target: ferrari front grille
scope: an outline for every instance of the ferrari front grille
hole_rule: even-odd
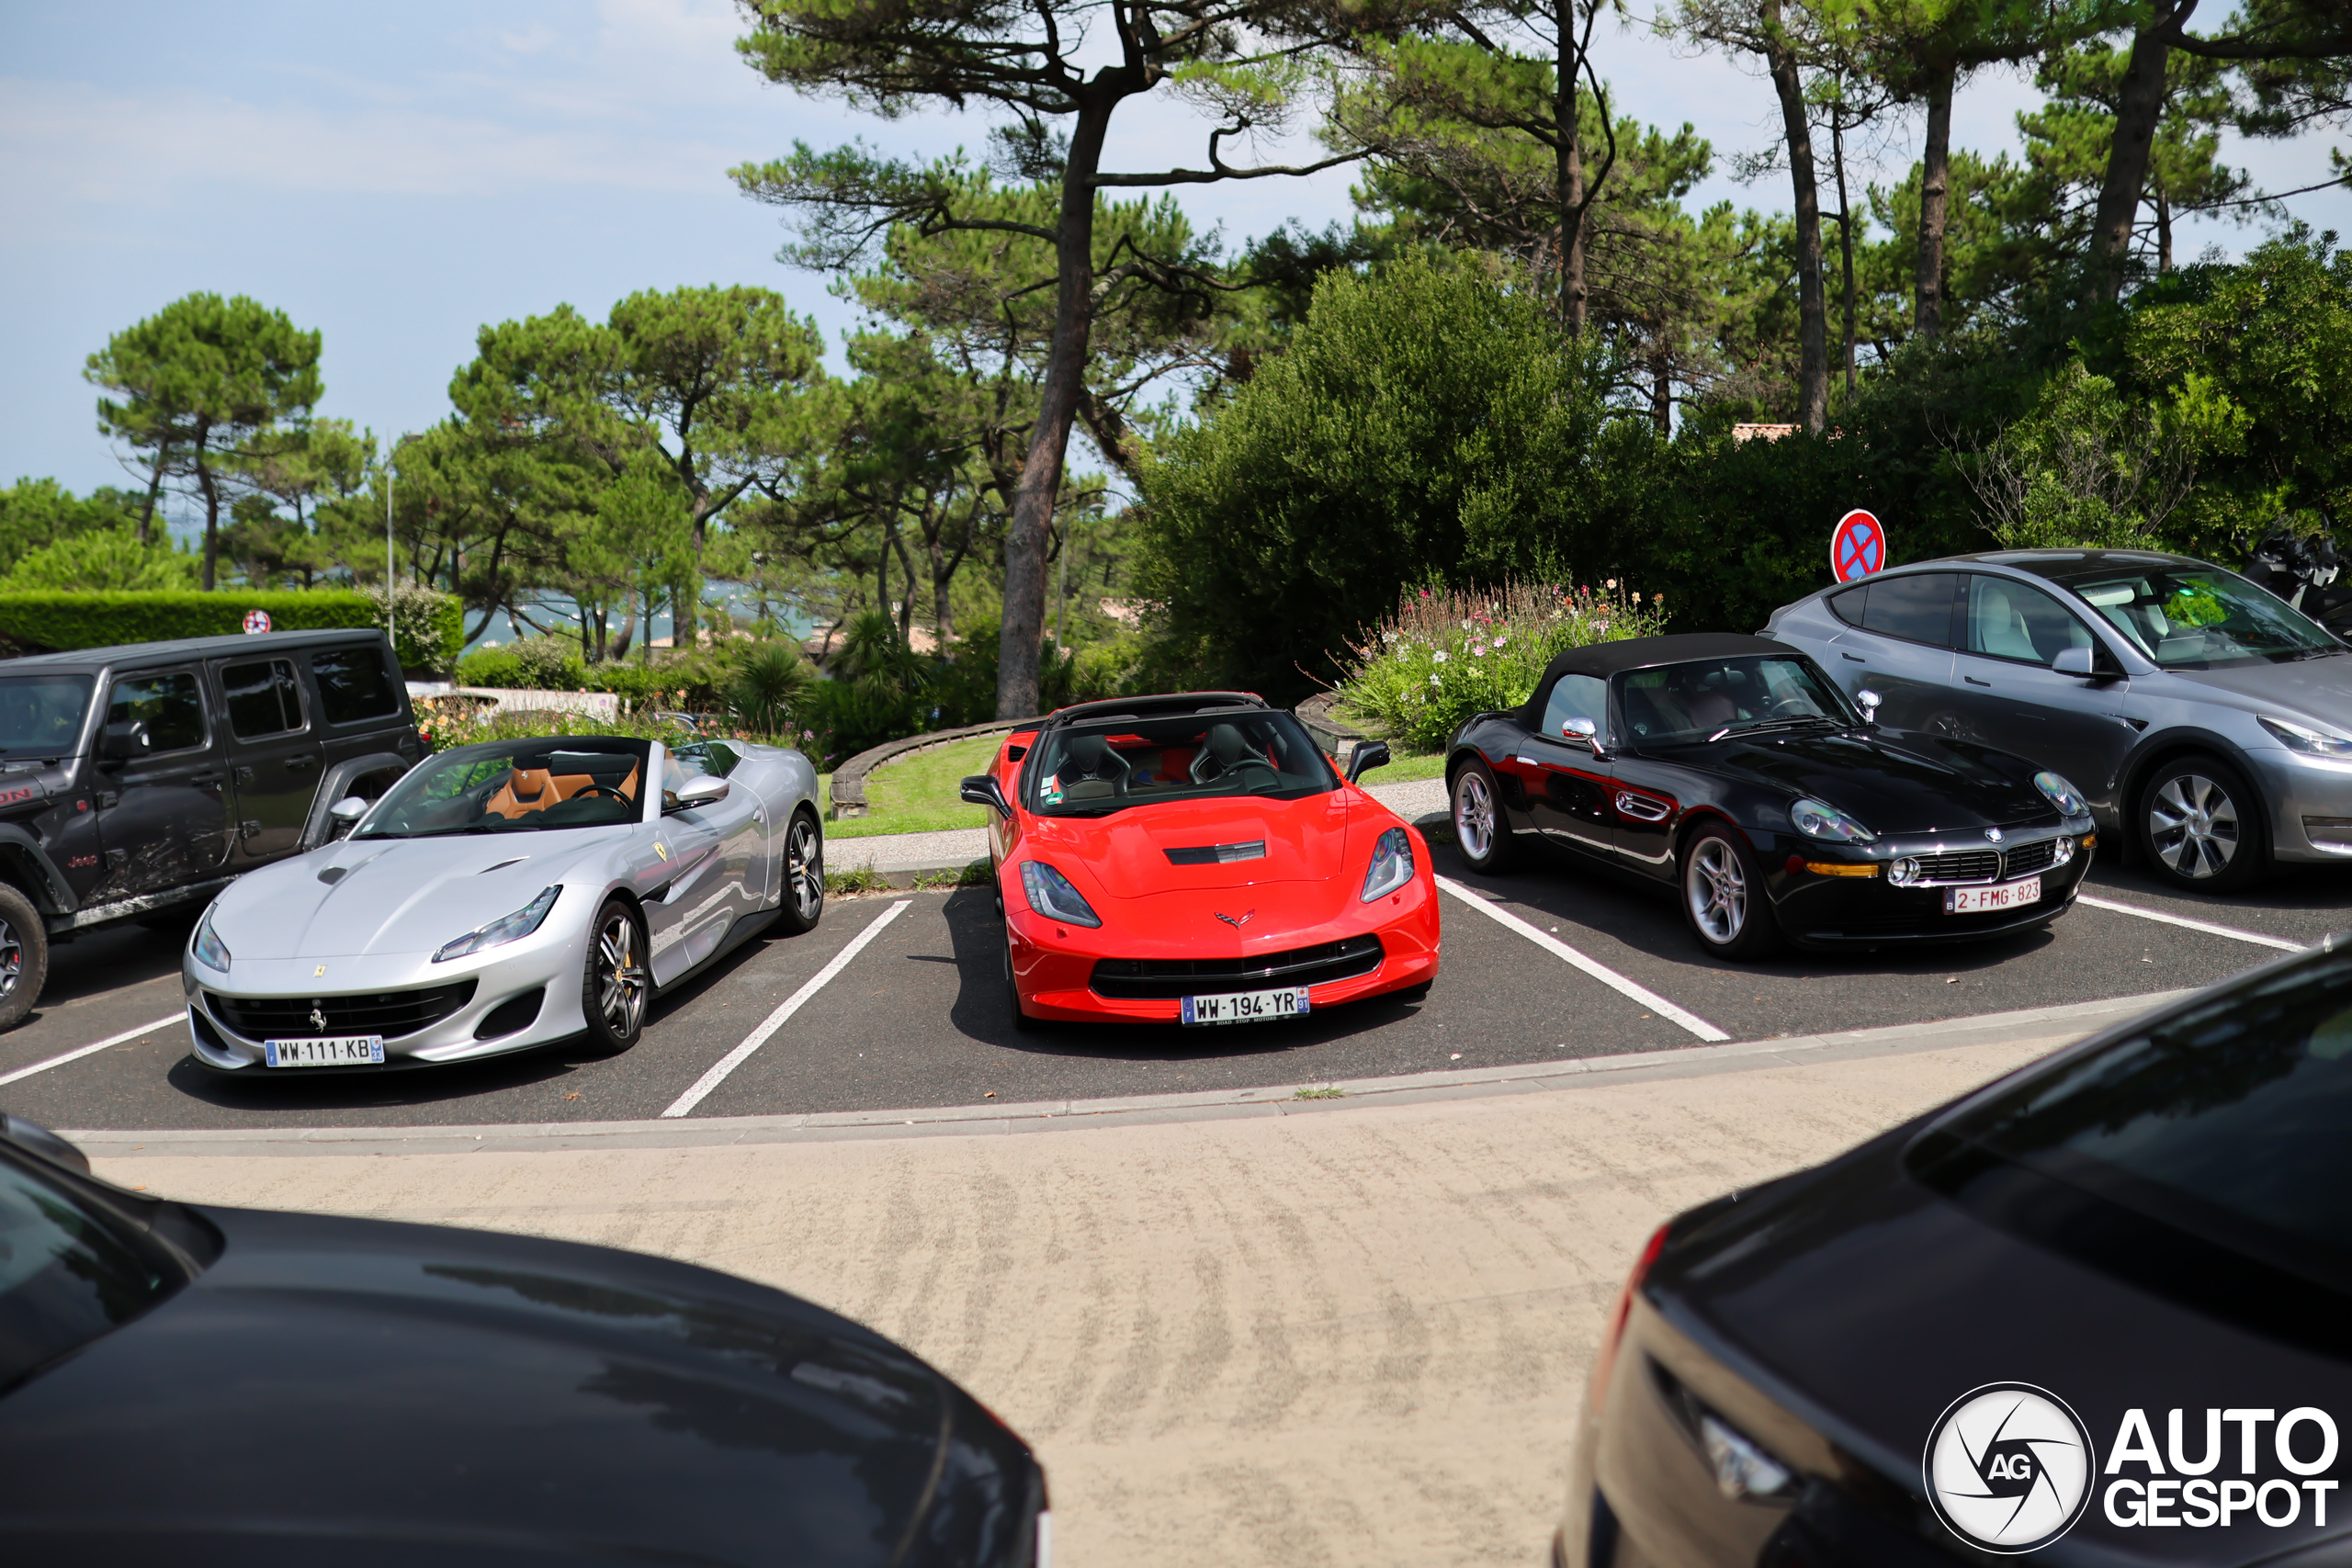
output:
[[[1094,965],[1090,985],[1095,994],[1110,999],[1176,999],[1186,996],[1317,985],[1364,976],[1377,969],[1385,954],[1379,937],[1368,934],[1304,948],[1229,959],[1178,960],[1102,959]]]
[[[473,999],[478,981],[469,978],[445,986],[398,992],[301,998],[236,998],[205,991],[206,1005],[216,1020],[239,1035],[252,1040],[314,1038],[323,1036],[375,1034],[390,1039],[415,1033],[454,1014]]]

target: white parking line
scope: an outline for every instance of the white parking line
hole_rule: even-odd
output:
[[[121,1043],[134,1040],[170,1025],[185,1023],[186,1011],[180,1011],[136,1028],[0,1076],[1,1087]]]
[[[1732,1037],[1722,1030],[1484,898],[1453,879],[1441,875],[1435,878],[1439,886],[1466,905],[1520,934],[1582,971],[1701,1038],[1712,1042],[1725,1042]]]
[[[861,950],[909,906],[910,900],[896,900],[855,937],[840,953],[660,1114],[664,1118],[684,1117],[747,1058],[777,1032],[805,1004],[853,961]]]
[[[2078,894],[2076,902],[2098,908],[2290,952],[2305,952],[2308,945],[2245,930],[2160,912],[2127,903]]]

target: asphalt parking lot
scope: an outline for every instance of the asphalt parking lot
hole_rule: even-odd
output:
[[[998,918],[985,888],[835,899],[819,930],[803,938],[754,940],[656,1007],[643,1041],[626,1055],[602,1060],[560,1048],[454,1067],[365,1074],[220,1078],[188,1059],[179,1009],[179,931],[119,930],[57,949],[41,1009],[0,1042],[0,1108],[54,1126],[86,1129],[544,1123],[972,1105],[1295,1085],[1439,1069],[1507,1065],[1888,1025],[2148,993],[2219,981],[2352,922],[2352,869],[2296,869],[2230,898],[2182,897],[2102,853],[2077,907],[2042,933],[2021,939],[1725,965],[1700,954],[1667,896],[1538,855],[1538,864],[1505,878],[1474,878],[1440,845],[1437,870],[1447,878],[1443,971],[1423,1002],[1373,1000],[1290,1022],[1217,1029],[1056,1027],[1034,1035],[1014,1032],[998,976]],[[746,1042],[798,994],[801,1005],[746,1054]],[[877,921],[885,922],[811,992],[808,988]]]

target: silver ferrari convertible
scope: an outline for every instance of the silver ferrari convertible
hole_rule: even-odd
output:
[[[456,749],[424,761],[370,806],[353,798],[333,807],[352,828],[338,842],[250,874],[222,892],[197,925],[183,961],[193,1054],[209,1067],[238,1071],[452,1062],[579,1037],[599,1053],[625,1051],[639,1036],[650,1000],[763,926],[801,934],[819,923],[824,895],[821,833],[812,765],[797,750],[715,739],[673,748],[647,739],[577,736],[494,742]]]

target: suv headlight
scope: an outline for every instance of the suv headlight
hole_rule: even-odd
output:
[[[1876,837],[1871,831],[1838,808],[1810,798],[1800,798],[1790,808],[1792,824],[1800,832],[1815,839],[1837,842],[1869,842]]]
[[[508,915],[490,922],[447,943],[433,955],[433,963],[447,961],[521,940],[537,930],[560,895],[560,885],[544,889],[530,904]]]
[[[1361,895],[1361,901],[1368,903],[1403,887],[1412,880],[1416,872],[1416,864],[1408,834],[1402,827],[1384,831],[1375,841],[1370,864]]]
[[[2065,817],[2077,817],[2088,814],[2087,804],[2081,792],[2062,775],[2051,771],[2036,773],[2032,781],[2036,788]]]
[[[209,906],[192,938],[190,951],[197,961],[223,974],[229,971],[232,959],[230,951],[219,937],[213,926],[213,910]]]
[[[2258,722],[2286,747],[2298,752],[2338,760],[2352,760],[2352,740],[2327,734],[2290,721],[2267,716],[2257,716]]]
[[[1063,873],[1042,862],[1023,861],[1021,865],[1023,886],[1032,910],[1055,919],[1091,928],[1100,927],[1102,922]]]

